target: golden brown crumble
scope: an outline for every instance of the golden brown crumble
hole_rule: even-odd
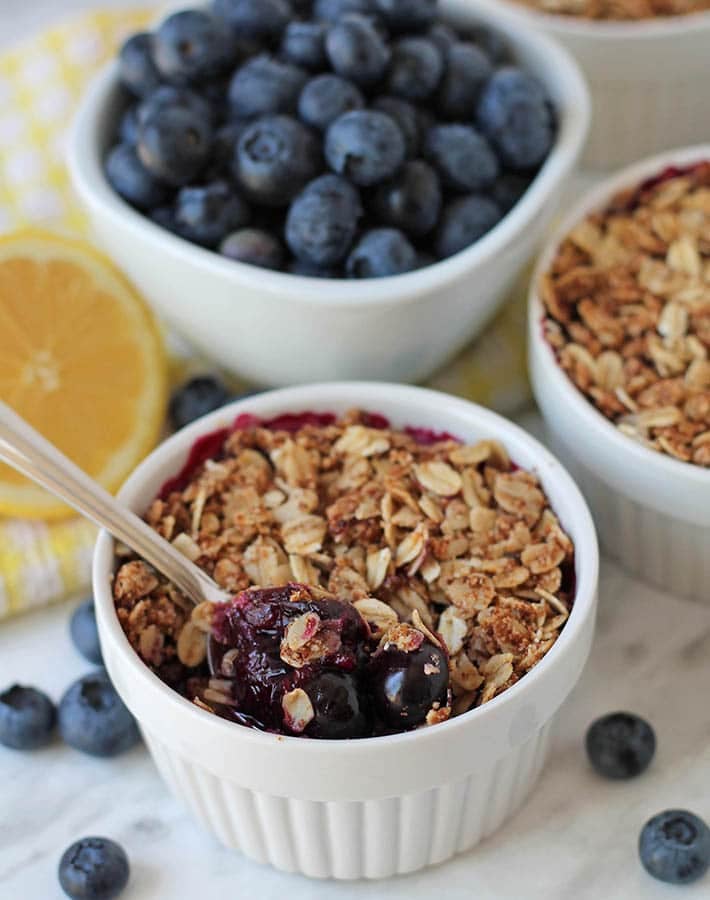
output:
[[[404,431],[370,426],[368,415],[353,410],[334,425],[305,425],[293,433],[255,426],[232,432],[225,442],[222,457],[199,466],[185,487],[151,503],[145,519],[231,592],[295,582],[307,582],[354,604],[378,639],[403,641],[419,632],[445,642],[450,655],[455,714],[481,704],[520,679],[551,647],[564,625],[573,599],[573,545],[557,520],[535,475],[517,468],[499,443],[487,440],[468,447],[446,438],[426,445]],[[212,609],[209,603],[192,610],[189,602],[142,561],[132,559],[119,567],[113,588],[119,618],[132,646],[156,670],[177,659],[188,668],[202,662]],[[287,631],[281,650],[297,668],[322,651],[315,613],[296,618]],[[288,697],[289,715],[306,721],[310,712],[299,693]],[[433,711],[431,722],[446,719],[449,708]]]
[[[548,314],[544,325],[546,337],[557,353],[561,365],[578,388],[627,436],[678,460],[710,467],[710,184],[710,164],[704,164],[684,173],[653,182],[638,191],[620,193],[605,210],[579,223],[563,241],[548,272],[542,278],[541,295]]]
[[[547,13],[558,15],[574,16],[597,20],[640,20],[652,18],[686,15],[710,10],[710,0],[520,0],[518,1]]]

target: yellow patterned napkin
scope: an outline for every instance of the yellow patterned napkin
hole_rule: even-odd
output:
[[[31,223],[87,235],[87,223],[73,195],[63,160],[66,129],[82,93],[95,71],[113,56],[125,36],[148,25],[155,19],[156,8],[90,12],[29,39],[0,57],[0,233]],[[0,519],[0,619],[30,608],[54,602],[88,588],[91,551],[96,530],[82,519],[53,524]],[[523,286],[481,339],[463,352],[431,381],[430,385],[510,413],[530,398],[525,373]],[[192,360],[175,359],[176,378],[199,363]]]

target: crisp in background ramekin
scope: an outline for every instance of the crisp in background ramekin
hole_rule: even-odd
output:
[[[486,705],[440,725],[400,735],[342,742],[276,736],[232,724],[195,707],[155,677],[131,648],[116,618],[110,584],[114,567],[113,540],[103,531],[98,539],[93,568],[95,602],[105,664],[120,695],[136,717],[158,769],[172,791],[219,841],[261,862],[314,877],[375,878],[413,871],[470,849],[499,826],[520,807],[532,789],[543,767],[553,715],[576,683],[588,655],[594,628],[599,557],[593,523],[583,498],[565,470],[540,444],[507,420],[465,401],[419,388],[373,383],[332,383],[273,391],[246,399],[197,421],[164,443],[141,464],[122,489],[118,498],[141,513],[167,477],[180,469],[195,438],[230,423],[239,411],[268,417],[288,411],[344,411],[354,406],[384,413],[396,427],[411,424],[446,430],[468,441],[493,437],[501,439],[518,465],[536,472],[576,549],[577,596],[569,619],[553,649],[520,682]]]
[[[547,270],[566,234],[591,212],[603,209],[617,191],[636,186],[672,165],[683,166],[710,159],[710,145],[676,150],[636,163],[588,192],[563,221],[541,255],[531,285],[529,308],[529,354],[533,389],[556,451],[580,486],[592,510],[600,541],[606,552],[634,574],[677,595],[710,602],[710,471],[649,449],[624,435],[583,396],[558,364],[552,348],[543,337],[542,323],[544,311],[538,288],[542,274]]]
[[[590,110],[587,88],[576,64],[562,49],[503,10],[477,10],[463,0],[446,0],[441,4],[446,16],[465,22],[486,24],[506,34],[519,62],[542,80],[559,110],[560,126],[556,144],[529,191],[497,227],[471,247],[442,262],[399,276],[361,281],[315,279],[271,271],[234,262],[178,238],[128,206],[105,181],[102,163],[114,130],[121,102],[116,67],[113,63],[95,80],[79,111],[70,140],[68,162],[74,187],[90,218],[93,233],[166,321],[209,357],[231,371],[262,385],[357,377],[406,381],[425,379],[485,326],[507,295],[518,274],[539,245],[556,210],[564,184],[578,161],[588,130]]]
[[[583,162],[588,168],[611,169],[671,148],[707,140],[710,117],[710,12],[626,22],[589,20],[579,17],[547,14],[513,0],[469,0],[476,9],[504,8],[516,14],[520,20],[554,38],[575,57],[590,85],[594,111],[592,126]]]

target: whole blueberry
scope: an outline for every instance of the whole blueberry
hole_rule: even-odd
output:
[[[436,249],[440,258],[448,257],[464,249],[476,241],[497,224],[503,215],[493,200],[481,194],[471,194],[453,200],[444,207],[437,232]]]
[[[138,108],[136,104],[127,108],[120,119],[118,134],[120,141],[134,146],[137,141],[139,125],[138,120]]]
[[[451,26],[441,22],[436,22],[427,30],[426,35],[439,49],[441,53],[445,56],[449,49],[460,40],[459,36],[455,30]]]
[[[282,115],[264,117],[255,121],[243,132],[238,142],[233,165],[233,172],[237,180],[252,198],[263,204],[277,206],[287,205],[303,186],[316,175],[321,167],[321,157],[319,143],[310,130],[293,118]]]
[[[282,57],[292,64],[300,66],[306,69],[318,71],[326,66],[325,39],[327,26],[324,22],[304,21],[292,21],[287,26],[282,38],[280,49]]]
[[[166,188],[147,169],[139,158],[136,149],[130,144],[123,143],[114,147],[110,152],[106,160],[105,166],[106,176],[113,189],[130,204],[140,209],[146,210],[162,203],[166,196]]]
[[[103,665],[103,659],[99,639],[93,598],[89,598],[80,604],[75,610],[70,619],[70,634],[75,647],[87,660],[97,665]]]
[[[394,43],[387,81],[388,90],[393,94],[409,100],[420,101],[430,96],[439,84],[444,68],[442,54],[434,42],[423,37],[403,37]]]
[[[260,40],[268,40],[278,38],[286,26],[292,13],[290,5],[286,0],[212,0],[212,8],[216,16],[228,24],[234,34],[239,37]]]
[[[314,18],[323,22],[334,23],[338,21],[341,17],[350,13],[359,13],[368,14],[375,11],[375,7],[374,0],[314,0],[313,7]]]
[[[386,42],[376,29],[371,21],[363,15],[349,14],[339,20],[329,28],[326,38],[326,52],[333,70],[338,74],[360,85],[367,86],[374,84],[382,78],[390,61],[390,51]]]
[[[592,723],[586,734],[586,748],[588,757],[593,767],[599,774],[612,779],[627,779],[638,775],[645,771],[654,756],[656,745],[655,735],[652,728],[646,721],[631,713],[618,712],[603,716]]]
[[[225,31],[214,18],[204,11],[196,9],[188,9],[174,13],[165,19],[155,33],[153,41],[153,55],[157,68],[165,80],[178,84],[197,83],[222,71],[230,60],[231,47],[229,38]]]
[[[188,88],[171,85],[163,85],[144,98],[137,110],[137,121],[139,126],[167,109],[179,108],[198,116],[210,125],[214,124],[214,114],[208,101],[197,92]]]
[[[390,116],[375,110],[356,110],[344,114],[334,121],[327,130],[325,140],[325,157],[332,170],[347,177],[357,185],[369,186],[393,177],[405,158],[405,143],[401,130]]]
[[[351,278],[374,278],[395,275],[414,270],[418,264],[416,251],[403,233],[395,228],[376,228],[364,233],[350,253],[346,262],[346,274]]]
[[[64,852],[59,863],[58,874],[61,887],[67,896],[73,900],[112,900],[120,895],[128,883],[130,871],[128,858],[122,847],[110,839],[101,837],[88,837],[75,842]]]
[[[469,30],[470,39],[480,46],[491,60],[497,65],[501,65],[507,62],[510,55],[509,48],[505,38],[503,34],[485,26],[479,25]]]
[[[223,406],[231,400],[232,396],[223,383],[217,378],[207,375],[201,375],[192,378],[175,391],[171,397],[168,410],[169,420],[174,430],[178,430],[195,420],[208,413]]]
[[[438,646],[425,639],[420,645],[407,650],[387,641],[371,656],[369,667],[370,686],[376,715],[386,728],[400,731],[422,724],[435,704],[446,706],[449,677],[449,671],[446,653]]]
[[[437,0],[374,0],[375,9],[383,16],[389,28],[395,30],[412,31],[424,29],[432,24],[436,15]]]
[[[411,103],[398,97],[383,95],[376,98],[371,105],[373,109],[384,113],[392,118],[399,127],[405,140],[405,154],[408,159],[417,155],[420,149],[421,133],[421,111]]]
[[[333,73],[325,73],[312,78],[304,87],[299,99],[298,108],[299,116],[305,123],[324,131],[335,119],[347,111],[364,108],[365,102],[359,89],[351,82]]]
[[[31,750],[44,746],[51,740],[56,720],[56,711],[53,703],[44,693],[34,688],[14,684],[0,694],[0,744],[15,750]]]
[[[510,211],[518,202],[531,184],[531,179],[526,176],[511,172],[507,172],[500,175],[490,190],[491,195],[504,214]]]
[[[460,191],[483,190],[494,182],[500,170],[497,159],[487,140],[470,125],[452,124],[436,125],[427,132],[425,143],[425,154],[437,170],[446,185]]]
[[[137,148],[138,157],[148,171],[156,178],[170,185],[179,186],[187,183],[195,178],[205,166],[210,156],[213,138],[212,127],[202,116],[186,108],[174,106],[160,109],[148,117],[140,127]]]
[[[554,139],[554,118],[551,107],[542,87],[536,79],[520,69],[510,66],[496,70],[482,91],[477,110],[477,124],[496,149],[504,165],[513,169],[524,170],[533,168],[541,164],[551,149]]]
[[[138,97],[144,97],[159,87],[161,78],[153,57],[153,36],[148,33],[136,33],[127,39],[121,47],[118,58],[119,76],[122,83],[131,93]]]
[[[416,236],[425,234],[435,226],[438,220],[442,203],[442,194],[439,179],[432,167],[422,160],[414,160],[405,163],[401,170],[393,179],[378,186],[373,199],[373,209],[381,222]]]
[[[265,268],[277,270],[283,267],[285,253],[283,246],[277,237],[271,233],[262,229],[252,228],[243,228],[226,236],[219,246],[219,254],[234,260]]]
[[[178,193],[175,203],[175,217],[179,233],[186,239],[207,247],[215,248],[227,234],[246,225],[251,217],[248,205],[232,186],[225,181],[219,180],[203,186],[191,186],[182,188]]]
[[[289,273],[300,276],[327,279],[344,278],[344,274],[339,268],[331,267],[320,267],[294,257],[287,265],[286,269]]]
[[[355,676],[347,672],[334,672],[324,671],[303,683],[303,687],[311,702],[314,712],[314,717],[305,732],[307,736],[324,739],[339,739],[360,738],[368,736],[371,731],[371,726],[367,713],[366,697],[362,696]]]
[[[362,209],[358,192],[348,181],[335,175],[323,175],[308,184],[292,203],[287,216],[285,234],[290,249],[301,262],[320,269],[325,269],[341,262],[347,254],[354,238]]]
[[[300,93],[307,80],[307,74],[301,69],[289,63],[279,61],[268,55],[262,54],[249,60],[236,71],[229,86],[229,103],[232,116],[239,118],[249,118],[271,113],[286,113],[295,111]]]
[[[710,865],[710,830],[704,821],[692,813],[684,810],[667,810],[651,818],[642,829],[639,840],[639,853],[642,864],[648,873],[659,880],[673,884],[689,884],[702,877]]]
[[[219,128],[215,133],[211,157],[210,170],[220,175],[225,175],[230,172],[237,144],[241,135],[251,123],[250,121],[236,120],[227,123]]]
[[[461,121],[473,119],[479,97],[484,86],[493,73],[493,66],[486,54],[478,47],[472,43],[460,42],[449,48],[446,54],[444,74],[437,95],[437,110],[441,117]]]
[[[110,757],[128,750],[139,741],[139,733],[134,719],[116,692],[106,672],[102,670],[82,677],[72,684],[61,699],[58,709],[58,722],[60,734],[65,742],[76,749],[93,756]]]

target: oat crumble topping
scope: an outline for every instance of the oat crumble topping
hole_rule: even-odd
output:
[[[543,324],[546,337],[557,353],[560,364],[578,388],[624,434],[650,448],[688,463],[710,468],[710,188],[710,162],[683,172],[672,170],[636,190],[619,193],[605,210],[589,217],[569,232],[541,283],[541,295],[548,314]]]
[[[421,441],[421,434],[391,429],[381,418],[353,410],[337,422],[306,424],[288,430],[265,427],[257,421],[228,433],[220,453],[200,464],[185,483],[152,502],[145,517],[149,524],[201,566],[226,590],[237,593],[251,586],[269,587],[298,582],[315,586],[353,604],[370,627],[373,639],[405,646],[417,636],[445,644],[449,654],[453,708],[432,709],[426,721],[432,724],[486,702],[519,680],[549,651],[567,620],[574,593],[574,547],[553,512],[535,474],[518,469],[497,441],[483,441],[468,447],[443,434]],[[160,676],[190,697],[190,676],[205,672],[205,633],[211,629],[209,603],[193,609],[190,602],[145,563],[126,554],[115,575],[114,594],[119,621],[137,653]],[[317,615],[309,613],[290,623],[281,652],[292,666],[304,665],[323,638]],[[294,721],[307,722],[312,711],[299,692],[285,698],[284,710]],[[202,707],[211,700],[203,691],[197,699]]]
[[[710,0],[521,0],[519,1],[549,14],[575,16],[598,20],[639,20],[651,18],[685,15],[710,10]]]

